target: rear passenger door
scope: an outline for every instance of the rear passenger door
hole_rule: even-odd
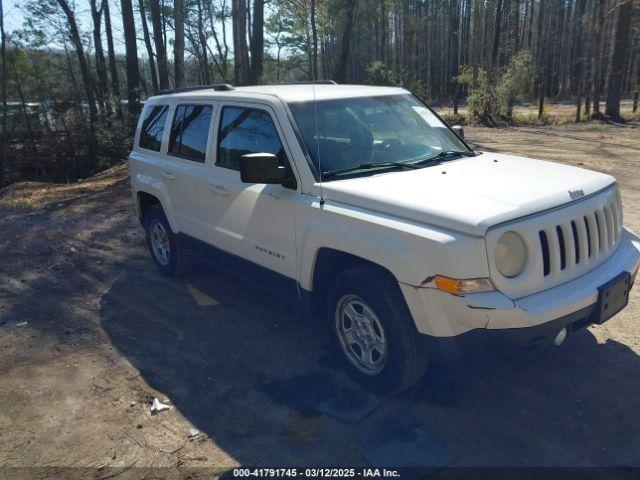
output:
[[[210,205],[215,223],[215,244],[228,251],[285,276],[292,280],[289,284],[295,292],[296,265],[294,221],[294,202],[298,194],[297,188],[287,188],[281,185],[249,184],[241,182],[239,168],[240,156],[250,153],[273,153],[285,167],[291,169],[288,149],[275,116],[267,105],[221,102],[216,131],[216,141],[215,182],[209,186],[212,200]]]
[[[216,106],[215,102],[177,101],[172,109],[168,140],[166,150],[167,167],[161,171],[162,180],[166,183],[173,204],[174,216],[181,232],[202,240],[206,240],[210,226],[207,220],[208,196],[207,186],[211,178],[211,172],[213,136],[211,126]]]

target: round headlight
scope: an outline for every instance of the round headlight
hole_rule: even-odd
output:
[[[520,274],[525,268],[527,260],[527,251],[526,246],[522,238],[516,233],[512,231],[508,231],[501,236],[498,241],[495,248],[495,263],[497,268],[501,274],[507,277],[514,277]]]

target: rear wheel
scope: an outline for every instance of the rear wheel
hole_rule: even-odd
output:
[[[428,355],[414,324],[403,297],[394,278],[386,272],[374,267],[365,266],[354,268],[341,273],[334,279],[327,300],[327,315],[336,349],[348,371],[355,379],[369,390],[379,393],[392,393],[406,389],[421,379],[428,365]]]
[[[184,275],[192,270],[194,265],[193,259],[186,253],[182,247],[180,239],[172,230],[160,205],[153,205],[149,209],[145,216],[145,227],[148,245],[153,261],[161,272],[168,276],[180,276]]]

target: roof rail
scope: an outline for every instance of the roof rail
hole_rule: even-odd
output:
[[[165,90],[158,93],[162,95],[167,94],[187,92],[194,91],[211,89],[215,91],[227,91],[234,90],[233,86],[229,84],[224,83],[222,84],[217,84],[205,85],[193,86],[181,87],[170,90]]]
[[[336,84],[338,83],[333,80],[329,79],[318,79],[320,80],[310,81],[285,82],[279,84],[282,85],[308,85],[313,84],[338,85]]]

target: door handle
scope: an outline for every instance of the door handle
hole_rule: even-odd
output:
[[[208,184],[208,188],[212,193],[223,196],[228,196],[229,192],[223,185],[219,184]]]
[[[172,180],[171,181],[175,180],[175,176],[169,172],[163,171],[161,173],[162,177],[163,177],[168,180]]]

